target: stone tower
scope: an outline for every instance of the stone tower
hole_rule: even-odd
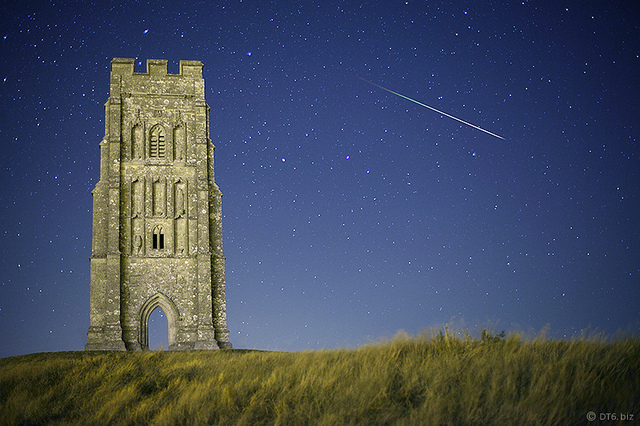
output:
[[[170,350],[231,348],[226,318],[225,271],[222,246],[221,193],[214,179],[214,147],[209,138],[209,109],[204,96],[203,64],[198,61],[180,61],[180,74],[167,74],[167,60],[147,60],[147,73],[134,73],[134,59],[115,58],[111,63],[110,96],[105,106],[105,136],[100,144],[100,178],[93,192],[93,231],[90,285],[90,323],[86,350],[139,350],[148,348],[148,323],[151,312],[157,307],[162,308],[168,320],[168,342]]]

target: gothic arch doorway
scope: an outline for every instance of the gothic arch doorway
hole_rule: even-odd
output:
[[[166,315],[162,309],[159,306],[154,309],[150,315],[148,325],[149,323],[149,349],[153,351],[160,350],[167,350],[168,346],[168,325]]]
[[[152,312],[158,307],[160,307],[166,316],[168,328],[168,345],[169,349],[173,348],[175,344],[177,326],[177,322],[179,319],[179,314],[175,305],[168,297],[161,293],[157,293],[146,301],[143,305],[140,312],[140,333],[139,340],[143,350],[149,350],[149,318]]]

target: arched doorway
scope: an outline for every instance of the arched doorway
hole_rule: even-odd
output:
[[[154,309],[150,315],[148,323],[149,335],[149,350],[168,350],[168,324],[166,316],[163,310],[159,306]]]
[[[167,340],[168,349],[172,349],[175,343],[175,336],[177,327],[176,324],[179,319],[179,314],[173,302],[166,296],[161,293],[157,293],[146,301],[142,307],[140,313],[140,333],[139,340],[143,350],[149,350],[149,321],[152,313],[159,307],[166,317]]]

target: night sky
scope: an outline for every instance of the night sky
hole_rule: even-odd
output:
[[[546,1],[466,2],[412,1],[338,2],[244,1],[150,4],[112,2],[8,1],[0,4],[0,183],[0,357],[36,352],[84,349],[89,321],[89,257],[91,253],[92,191],[99,177],[99,143],[104,135],[104,105],[109,95],[110,60],[115,57],[136,58],[136,71],[145,72],[147,59],[169,59],[169,73],[178,73],[178,60],[202,60],[216,161],[216,180],[223,193],[228,325],[233,347],[291,351],[355,346],[393,336],[400,329],[412,334],[451,322],[474,331],[492,325],[497,330],[538,332],[546,326],[555,338],[578,336],[583,329],[640,333],[640,9],[634,1]],[[365,82],[363,78],[506,138],[500,139],[451,119]]]

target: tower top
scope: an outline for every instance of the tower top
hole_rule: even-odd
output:
[[[146,72],[141,73],[135,72],[135,58],[114,58],[111,62],[110,91],[111,99],[116,99],[125,96],[147,97],[147,101],[160,97],[188,97],[197,100],[205,105],[204,97],[204,81],[202,73],[203,66],[202,61],[180,60],[180,72],[176,74],[168,74],[168,61],[164,59],[148,59]]]
[[[201,61],[186,60],[180,60],[180,70],[179,74],[168,74],[167,67],[168,61],[165,59],[147,59],[147,69],[146,73],[137,73],[134,71],[135,59],[131,58],[114,58],[111,62],[111,75],[135,75],[170,76],[178,76],[196,78],[201,79],[203,64]]]

